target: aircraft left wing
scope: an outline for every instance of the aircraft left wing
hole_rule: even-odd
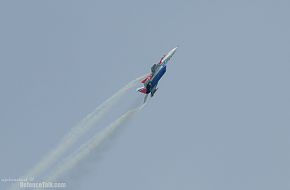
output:
[[[141,87],[136,90],[144,94],[147,94],[147,89],[145,87]]]
[[[145,83],[150,80],[152,79],[152,73],[151,73],[147,75],[144,79],[140,81],[141,83]]]

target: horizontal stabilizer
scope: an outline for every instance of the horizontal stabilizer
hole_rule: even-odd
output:
[[[136,90],[144,94],[147,94],[147,89],[145,87],[141,87]]]

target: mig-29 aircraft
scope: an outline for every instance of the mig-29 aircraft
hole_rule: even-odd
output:
[[[151,68],[151,73],[146,76],[146,77],[140,82],[144,84],[144,87],[141,87],[136,90],[144,94],[145,94],[144,100],[144,104],[146,101],[149,93],[151,93],[151,97],[153,97],[155,93],[158,89],[157,86],[159,81],[165,73],[166,71],[166,67],[168,62],[175,53],[178,47],[176,47],[170,51],[162,57],[158,64],[154,64]]]

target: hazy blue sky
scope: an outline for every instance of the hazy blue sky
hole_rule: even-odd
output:
[[[290,0],[204,0],[188,1],[184,0],[172,1],[153,0],[141,1],[126,0],[120,1],[74,1],[19,1],[0,1],[0,124],[1,128],[0,139],[0,178],[21,176],[55,146],[65,133],[104,100],[129,81],[149,71],[151,65],[159,61],[160,57],[176,45],[181,46],[168,66],[167,72],[160,83],[156,95],[145,108],[126,128],[104,154],[99,162],[92,166],[93,170],[79,181],[79,189],[147,189],[252,190],[289,189],[290,166],[289,162],[290,92],[289,88],[290,72]],[[0,189],[7,187],[6,183],[0,182]]]

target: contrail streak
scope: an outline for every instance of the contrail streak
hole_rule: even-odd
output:
[[[85,158],[100,145],[111,136],[118,126],[122,125],[125,122],[129,119],[136,113],[142,109],[145,105],[144,103],[143,105],[136,108],[130,110],[125,113],[107,127],[105,128],[100,132],[99,132],[94,136],[88,142],[84,144],[73,154],[66,159],[56,170],[48,179],[47,181],[54,181],[58,179],[59,177],[63,175],[71,169],[75,167],[79,162]]]
[[[127,91],[136,86],[141,79],[144,78],[144,74],[143,76],[137,78],[133,80],[127,84],[100,105],[92,112],[85,117],[80,123],[71,129],[69,133],[64,136],[60,142],[57,147],[52,150],[46,155],[44,156],[42,160],[38,163],[23,176],[23,178],[30,177],[37,178],[41,174],[51,167],[51,165],[55,163],[67,150],[69,148],[84,134],[90,129],[98,123],[106,114],[118,101]],[[17,189],[16,184],[15,184],[9,189]]]

